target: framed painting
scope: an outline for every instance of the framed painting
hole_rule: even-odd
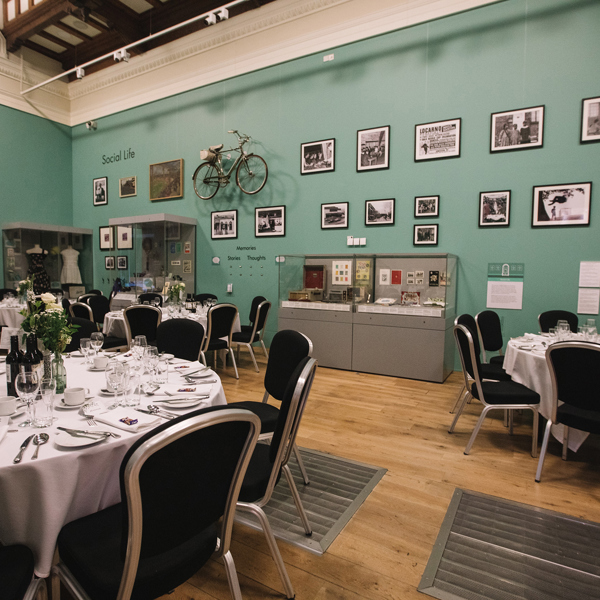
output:
[[[159,163],[151,164],[149,168],[150,201],[174,199],[183,197],[183,159],[178,159]]]
[[[119,194],[120,198],[127,197],[137,196],[137,179],[136,175],[131,177],[125,177],[119,179]]]

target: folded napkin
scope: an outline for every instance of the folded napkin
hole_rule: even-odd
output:
[[[141,430],[153,427],[164,421],[158,417],[138,412],[132,407],[121,407],[99,414],[94,414],[94,420],[129,432],[137,432]],[[138,421],[135,423],[128,424],[128,420]]]
[[[167,392],[178,397],[191,397],[201,395],[209,395],[213,385],[212,383],[203,383],[200,379],[198,383],[188,383],[184,382],[161,385],[159,389],[153,393],[157,396],[163,396],[167,397],[166,391]]]
[[[196,371],[203,370],[203,371],[208,368],[198,361],[178,363],[169,368],[169,371],[172,372],[178,373],[183,376],[187,375],[188,373],[192,373]]]

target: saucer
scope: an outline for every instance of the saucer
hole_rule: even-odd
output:
[[[103,372],[107,369],[105,367],[103,368],[97,368],[93,366],[89,366],[87,369],[88,371],[93,372]]]
[[[78,409],[78,408],[82,407],[85,402],[85,400],[82,402],[76,405],[66,404],[62,398],[58,403],[55,404],[56,408],[58,408],[66,410]]]

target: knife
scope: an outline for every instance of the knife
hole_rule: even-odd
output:
[[[208,395],[195,395],[187,397],[172,398],[164,399],[153,399],[153,402],[158,403],[171,403],[175,404],[182,403],[187,403],[198,400],[205,400],[211,397]]]
[[[57,429],[64,431],[73,436],[85,436],[89,437],[93,439],[99,439],[92,436],[100,436],[106,438],[111,436],[111,432],[100,431],[96,432],[92,432],[85,430],[72,429],[61,427],[57,427]]]
[[[34,435],[29,435],[31,436],[27,437],[21,445],[20,450],[18,454],[13,461],[13,463],[17,464],[21,462],[23,453],[29,444],[32,439],[33,439]]]

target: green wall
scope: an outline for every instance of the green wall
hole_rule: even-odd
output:
[[[440,194],[439,246],[425,251],[448,252],[459,255],[458,311],[476,313],[485,307],[488,262],[525,262],[524,307],[522,311],[501,311],[506,337],[537,329],[537,313],[554,307],[576,311],[579,261],[600,259],[600,218],[593,206],[590,227],[531,229],[532,186],[537,185],[593,181],[592,204],[597,204],[600,144],[579,144],[581,99],[600,94],[597,66],[600,62],[599,1],[511,0],[490,6],[338,48],[333,62],[323,63],[321,53],[208,86],[99,120],[97,132],[78,127],[73,129],[73,225],[94,228],[96,249],[98,228],[113,217],[165,212],[198,218],[196,291],[210,291],[238,305],[244,321],[254,294],[277,300],[277,255],[287,253],[347,253],[346,235],[367,236],[366,252],[415,252],[412,242],[414,196]],[[238,129],[256,138],[253,149],[267,160],[270,173],[266,188],[255,197],[243,195],[234,185],[220,191],[213,201],[200,201],[194,194],[191,178],[202,148],[222,142],[233,143],[227,129]],[[544,148],[490,155],[490,113],[544,104],[546,108]],[[414,124],[462,117],[462,148],[460,158],[417,163],[413,161]],[[356,169],[356,130],[383,125],[391,126],[390,170],[358,173]],[[152,204],[148,199],[148,164],[184,158],[184,198]],[[510,227],[478,229],[479,191],[512,189]],[[300,176],[300,143],[335,137],[336,165],[333,173]],[[254,207],[280,204],[287,206],[286,238],[254,238]],[[392,227],[364,227],[365,199],[396,198],[396,224]],[[210,241],[210,212],[225,209],[239,210],[239,239]],[[320,203],[347,200],[350,204],[349,230],[320,230]],[[92,178],[104,176],[109,180],[109,205],[92,207]],[[133,175],[138,177],[138,197],[118,199],[118,178]],[[94,284],[109,290],[108,279],[116,274],[104,270],[103,253],[97,252]],[[136,153],[133,158],[103,166],[102,157],[130,148]],[[226,283],[234,282],[234,294],[225,294]],[[236,246],[256,246],[256,251],[238,251]],[[276,331],[276,313],[271,317],[270,332]],[[219,267],[210,263],[213,255],[222,258]],[[266,257],[262,262],[248,260],[247,255]]]

